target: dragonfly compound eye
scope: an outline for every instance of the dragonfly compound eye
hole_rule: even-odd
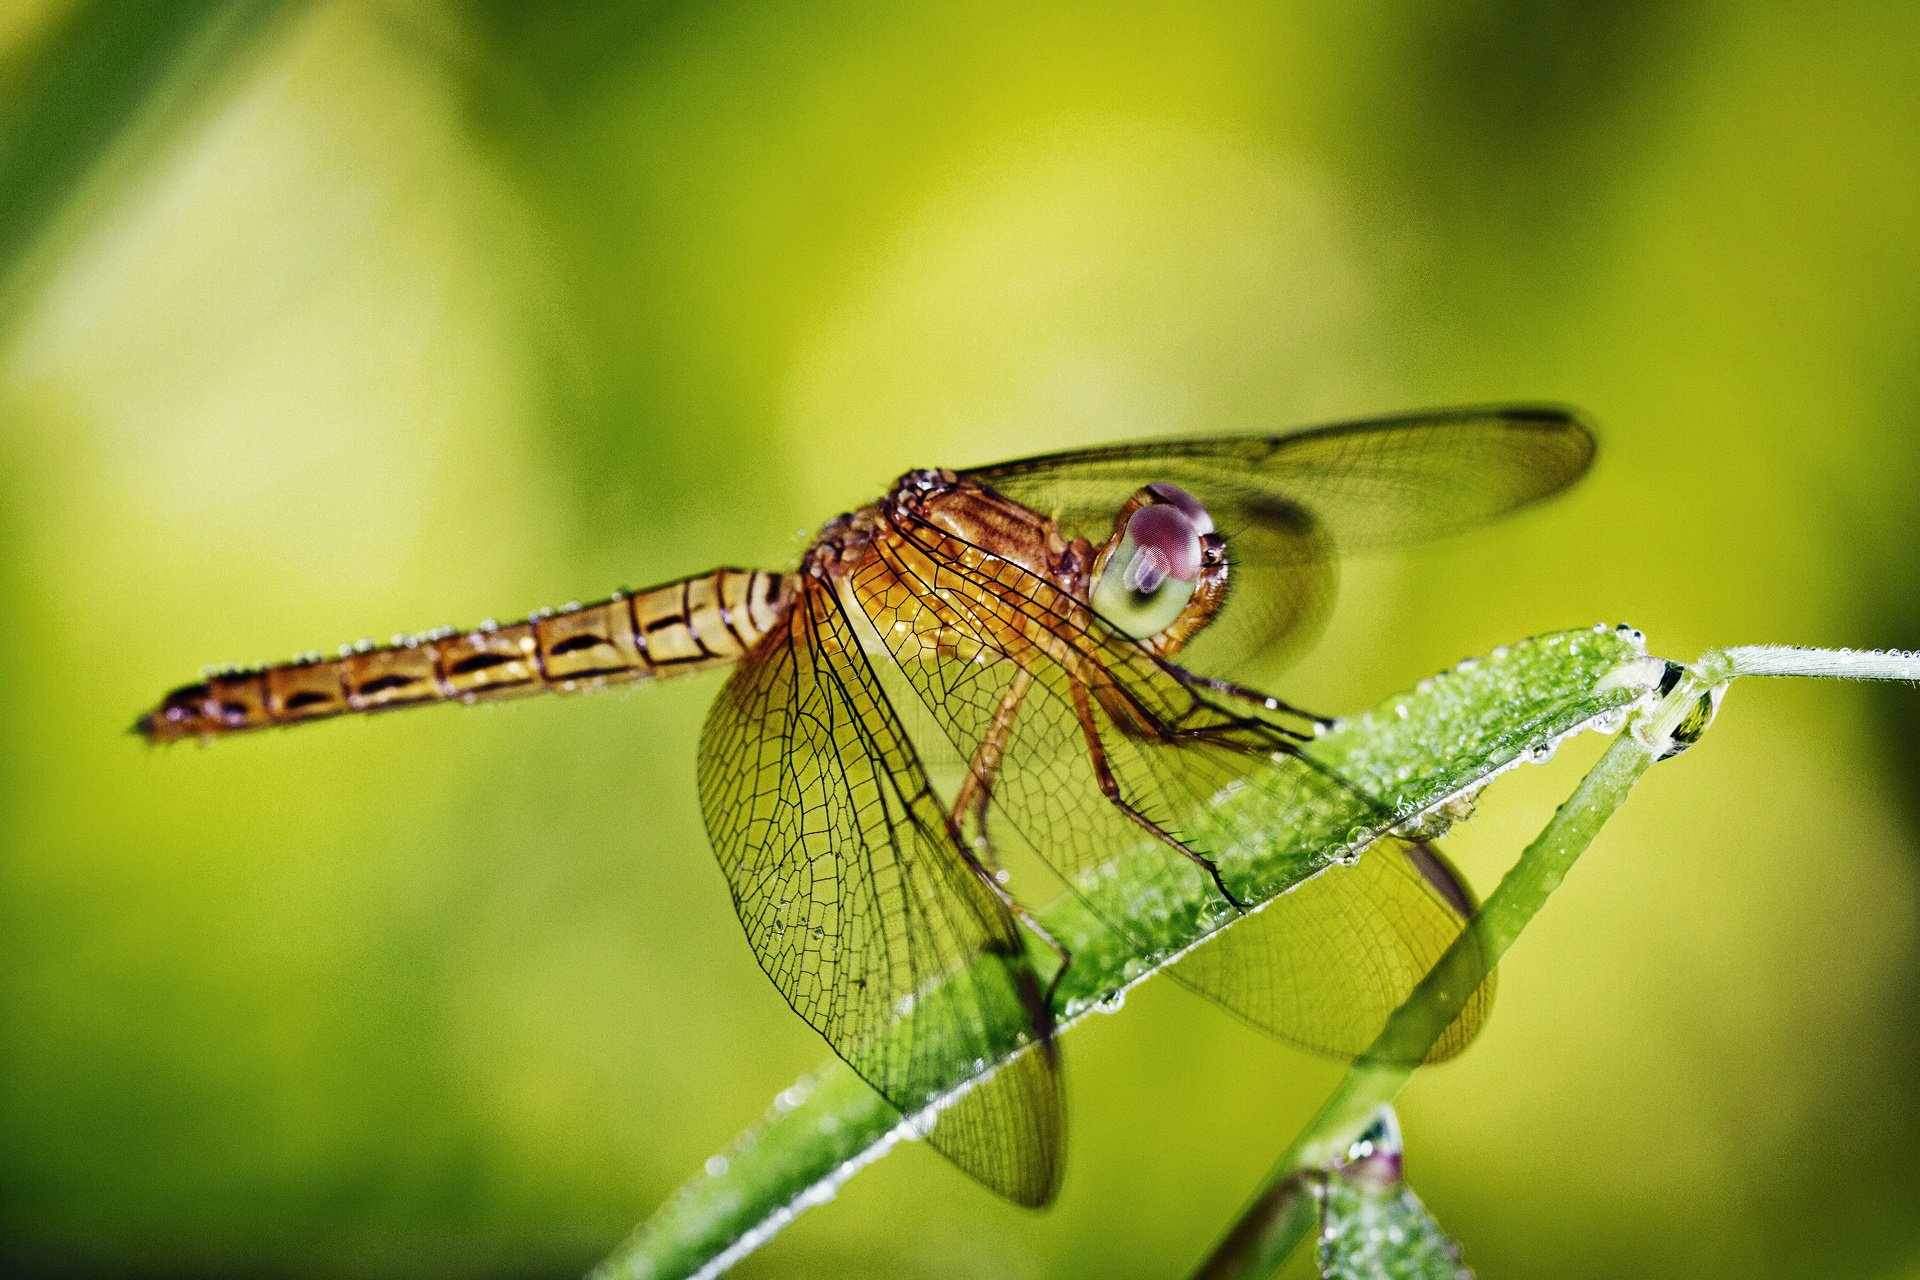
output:
[[[1094,587],[1092,603],[1096,611],[1128,635],[1144,640],[1165,630],[1177,620],[1194,594],[1203,568],[1204,536],[1212,528],[1205,512],[1190,495],[1174,490],[1199,513],[1205,527],[1176,502],[1156,491],[1173,487],[1156,485],[1154,495],[1163,499],[1135,510],[1117,547],[1107,560]]]
[[[1203,535],[1215,532],[1211,515],[1197,497],[1179,486],[1164,481],[1147,486],[1145,492],[1159,502],[1175,507],[1190,520],[1199,534]]]

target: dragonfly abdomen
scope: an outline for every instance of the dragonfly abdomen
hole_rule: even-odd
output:
[[[540,614],[516,623],[431,632],[382,646],[347,647],[337,658],[302,660],[251,670],[223,672],[175,690],[134,726],[137,733],[157,742],[210,737],[349,714],[381,711],[437,702],[494,700],[546,691],[574,692],[614,683],[662,679],[728,666],[753,648],[784,613],[792,598],[791,575],[723,569],[638,592],[617,594],[607,601]]]

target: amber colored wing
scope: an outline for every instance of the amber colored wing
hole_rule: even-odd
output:
[[[1478,906],[1461,876],[1430,844],[1383,840],[1353,865],[1336,865],[1275,898],[1268,906],[1196,949],[1166,971],[1178,981],[1272,1035],[1336,1057],[1355,1058],[1366,1053],[1390,1017],[1465,930]],[[1425,1058],[1429,1063],[1449,1059],[1469,1045],[1490,1013],[1495,988],[1494,975],[1470,955],[1458,968],[1460,1010]]]
[[[1129,444],[1022,459],[963,473],[1038,511],[1055,514],[1065,532],[1099,543],[1110,534],[1115,513],[1131,492],[1150,483],[1171,482],[1190,490],[1207,506],[1226,539],[1230,566],[1228,602],[1220,617],[1194,640],[1180,660],[1195,670],[1225,674],[1258,660],[1265,666],[1296,651],[1313,635],[1333,590],[1333,556],[1436,538],[1496,519],[1565,489],[1586,472],[1595,453],[1594,435],[1574,412],[1549,406],[1495,406],[1425,412],[1265,436]]]
[[[1096,752],[1128,806],[1215,863],[1228,889],[1243,902],[1271,904],[1195,952],[1177,971],[1188,984],[1250,1021],[1289,1040],[1348,1057],[1360,1054],[1413,985],[1459,932],[1472,900],[1443,862],[1421,863],[1407,853],[1420,847],[1382,840],[1352,867],[1338,867],[1336,856],[1386,834],[1395,818],[1381,805],[1290,748],[1281,725],[1251,708],[1220,702],[1047,581],[939,530],[917,524],[876,542],[850,588],[876,644],[884,644],[962,758],[971,759],[1009,695],[1020,701],[1003,739],[991,807],[1144,959],[1153,959],[1197,924],[1176,916],[1197,899],[1211,905],[1202,930],[1236,921],[1231,904],[1208,888],[1208,873],[1181,852],[1151,838],[1101,791]],[[1445,1042],[1463,1046],[1486,1011],[1478,997]],[[1233,959],[1277,945],[1242,978],[1230,972]],[[1125,876],[1105,874],[1124,859]]]
[[[927,1140],[969,1174],[1018,1203],[1044,1205],[1058,1188],[1063,1124],[1060,1090],[1043,998],[1009,912],[971,868],[916,756],[857,642],[830,586],[809,576],[788,614],[730,679],[706,722],[699,758],[701,800],[709,834],[758,962],[791,1005],[863,1077],[903,1114],[912,1115],[989,1064],[1011,1058],[941,1113]]]

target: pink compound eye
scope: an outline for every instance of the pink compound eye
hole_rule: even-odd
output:
[[[1189,519],[1198,535],[1214,533],[1214,525],[1210,514],[1198,498],[1179,486],[1164,481],[1146,486],[1146,492],[1165,504],[1177,509]]]
[[[1203,508],[1189,494],[1173,485],[1152,485],[1145,493],[1154,500],[1132,512],[1108,554],[1090,601],[1099,614],[1128,635],[1143,639],[1159,634],[1177,621],[1196,590],[1203,570],[1206,537],[1213,527]]]
[[[1134,590],[1145,593],[1156,589],[1162,579],[1170,576],[1185,582],[1194,582],[1199,576],[1202,555],[1201,532],[1183,510],[1172,504],[1142,506],[1128,521],[1127,536],[1139,550],[1123,571],[1131,579],[1139,578],[1140,586],[1130,580],[1127,585]]]

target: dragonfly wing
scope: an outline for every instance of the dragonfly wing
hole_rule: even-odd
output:
[[[1215,515],[1217,529],[1225,538],[1229,568],[1227,598],[1219,614],[1180,650],[1180,662],[1194,671],[1232,674],[1254,668],[1277,669],[1312,645],[1331,608],[1338,580],[1332,539],[1305,508],[1284,502],[1248,499]]]
[[[1268,1034],[1341,1058],[1357,1058],[1368,1051],[1392,1014],[1461,935],[1478,907],[1463,879],[1439,851],[1424,843],[1383,840],[1352,865],[1336,865],[1275,898],[1263,909],[1190,953],[1166,972]],[[1460,977],[1459,1011],[1424,1059],[1430,1063],[1453,1057],[1470,1043],[1490,1013],[1494,990],[1493,974],[1469,954],[1455,973]]]
[[[1594,436],[1574,412],[1554,407],[1509,406],[1432,411],[1306,429],[1278,435],[1146,442],[1047,455],[962,472],[1037,510],[1058,513],[1064,529],[1103,540],[1122,501],[1142,485],[1165,480],[1188,488],[1210,507],[1250,505],[1254,519],[1264,518],[1263,508],[1307,511],[1341,552],[1404,544],[1452,533],[1497,518],[1566,488],[1583,474],[1594,458]]]
[[[991,732],[1000,752],[991,805],[1141,959],[1177,953],[1199,931],[1236,926],[1188,954],[1171,972],[1249,1022],[1290,1041],[1349,1058],[1366,1052],[1392,1012],[1460,934],[1476,908],[1470,892],[1442,856],[1425,845],[1385,838],[1347,867],[1335,855],[1385,834],[1396,820],[1384,807],[1275,738],[1278,725],[1198,692],[1171,667],[1048,582],[974,547],[954,555],[953,536],[922,527],[876,545],[875,557],[851,581],[855,600],[956,749],[971,759]],[[1472,1038],[1491,1006],[1489,975],[1469,963],[1470,994],[1430,1057],[1450,1057]],[[1103,770],[1120,799],[1146,820],[1213,862],[1234,897],[1264,908],[1240,919],[1195,860],[1147,833],[1102,791]],[[1016,695],[1019,703],[1010,720],[1001,709]],[[1196,900],[1212,915],[1193,918]]]
[[[991,786],[992,808],[1143,957],[1153,955],[1179,930],[1183,946],[1196,922],[1155,918],[1155,910],[1188,911],[1211,874],[1185,851],[1148,833],[1149,824],[1215,864],[1229,892],[1245,903],[1262,902],[1323,870],[1344,850],[1385,833],[1395,819],[1385,808],[1293,750],[1284,726],[1257,713],[1217,703],[1137,642],[1115,631],[1055,585],[976,548],[954,552],[950,534],[919,526],[878,542],[850,585],[861,610],[962,758],[976,759],[991,734],[999,762]],[[1234,914],[1226,896],[1215,893],[1198,928],[1216,927]],[[1019,706],[1009,718],[1002,710],[1016,696]],[[1124,859],[1125,876],[1109,874]]]
[[[1227,541],[1230,570],[1228,603],[1217,621],[1198,636],[1182,659],[1196,670],[1225,673],[1254,661],[1284,657],[1310,638],[1332,588],[1330,558],[1338,554],[1416,542],[1457,532],[1518,510],[1566,488],[1583,475],[1594,457],[1594,437],[1575,413],[1553,407],[1511,406],[1436,411],[1315,428],[1281,435],[1121,445],[1024,459],[963,473],[1039,512],[1055,514],[1064,532],[1100,544],[1111,534],[1115,514],[1131,493],[1148,484],[1168,481],[1189,490],[1205,504]]]
[[[831,588],[809,577],[787,615],[731,678],[705,725],[699,757],[702,811],[743,925],[760,963],[793,1008],[896,1108],[910,1116],[973,1076],[969,1091],[942,1113],[927,1140],[969,1174],[1020,1204],[1049,1202],[1059,1183],[1063,1113],[1048,1014],[1011,913],[974,872]],[[995,1062],[1003,1065],[982,1081],[976,1073]]]

